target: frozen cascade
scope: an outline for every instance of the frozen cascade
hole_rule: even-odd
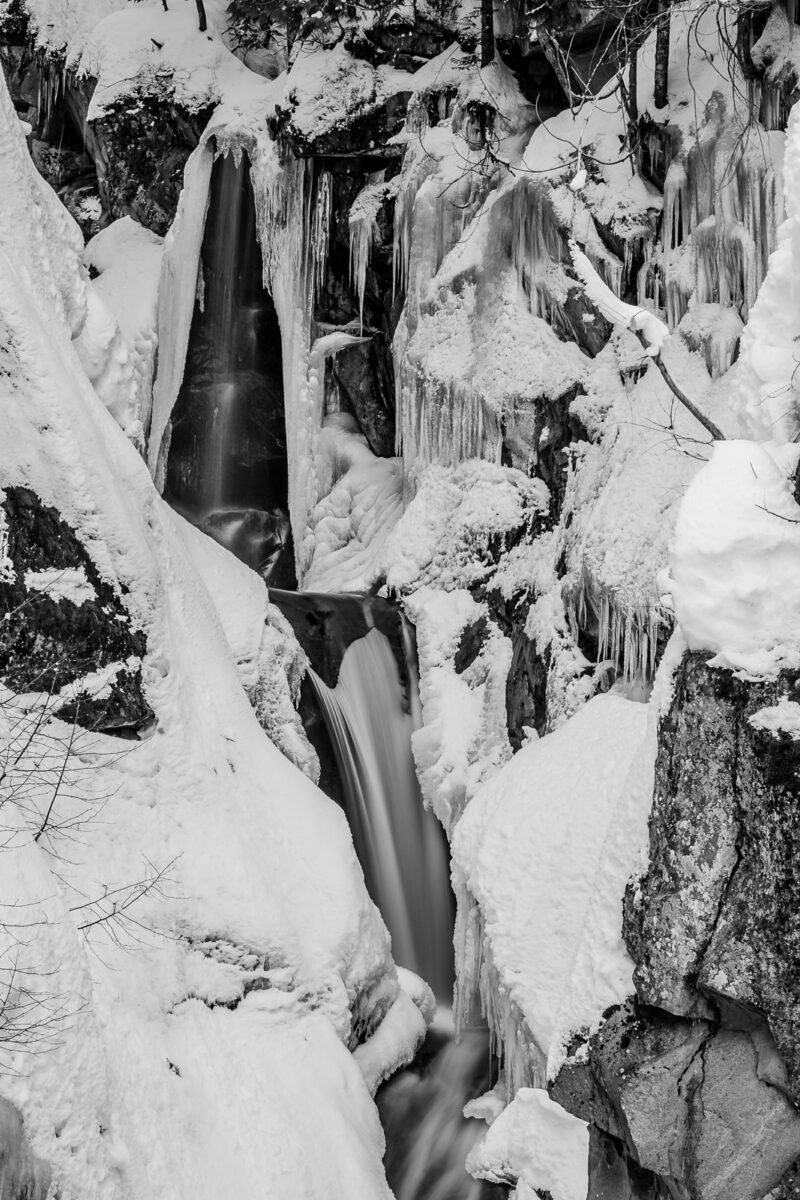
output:
[[[441,832],[435,817],[424,810],[411,753],[411,732],[419,721],[418,700],[412,700],[410,713],[404,712],[402,688],[392,650],[384,634],[373,628],[366,636],[351,643],[343,657],[336,687],[330,688],[312,670],[311,679],[331,739],[344,788],[347,814],[369,889],[391,932],[395,960],[430,982],[438,996],[449,1001],[452,980],[451,918],[448,865]],[[417,694],[413,674],[409,686],[412,696]]]

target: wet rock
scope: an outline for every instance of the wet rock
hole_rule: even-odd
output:
[[[519,750],[526,740],[526,728],[534,729],[541,737],[547,730],[547,687],[548,665],[547,657],[540,653],[536,644],[525,634],[524,623],[514,623],[512,630],[512,660],[506,684],[506,707],[509,741],[514,751]]]
[[[748,719],[783,696],[800,700],[800,672],[784,672],[777,680],[749,681],[707,666],[701,654],[686,654],[676,677],[673,701],[661,724],[650,832],[650,865],[643,879],[629,888],[625,901],[624,934],[636,966],[635,981],[641,1000],[683,1016],[729,1015],[733,1002],[739,1012],[753,1009],[764,1014],[787,1070],[788,1088],[796,1101],[800,1093],[800,931],[794,918],[799,899],[796,866],[800,852],[800,741],[753,726]]]
[[[298,593],[269,588],[270,601],[279,608],[291,625],[314,670],[329,687],[335,687],[344,653],[351,643],[365,636],[373,628],[384,634],[391,645],[403,685],[407,686],[407,668],[402,620],[399,610],[394,604],[380,598],[351,595],[330,595],[326,593]]]
[[[490,623],[485,615],[465,627],[462,631],[454,658],[454,669],[457,674],[462,674],[477,658],[490,633]]]
[[[33,1154],[26,1138],[22,1119],[16,1108],[4,1099],[0,1098],[0,1200],[45,1200],[50,1188],[51,1172],[50,1165]]]
[[[124,603],[125,589],[117,591],[100,577],[87,551],[56,509],[44,505],[36,494],[27,488],[7,487],[2,505],[8,528],[7,552],[13,564],[13,574],[0,580],[0,677],[8,688],[17,693],[39,692],[51,695],[50,705],[63,718],[85,728],[131,737],[154,719],[143,693],[140,663],[146,648],[145,635],[133,627]],[[80,681],[107,666],[121,664],[110,685],[93,697],[80,691]],[[78,695],[59,706],[57,700],[61,688],[76,684]],[[65,585],[66,579],[78,579],[77,589]]]
[[[78,177],[93,169],[92,161],[88,155],[81,151],[49,145],[41,140],[33,139],[31,145],[31,156],[40,174],[57,190]]]
[[[669,1193],[663,1182],[641,1167],[627,1155],[618,1141],[594,1126],[590,1126],[589,1168],[589,1184],[587,1200],[665,1200]],[[677,1199],[673,1192],[673,1200]]]

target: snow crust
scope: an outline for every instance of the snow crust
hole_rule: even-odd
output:
[[[800,665],[800,507],[794,499],[790,477],[797,465],[800,449],[795,445],[758,444],[741,440],[716,443],[713,456],[689,487],[679,510],[671,568],[673,600],[677,619],[690,649],[713,651],[712,664],[741,670],[753,675],[773,675],[783,667]]]
[[[622,939],[622,898],[628,879],[646,859],[647,819],[651,802],[655,736],[648,733],[648,707],[611,692],[592,699],[558,730],[524,747],[478,791],[457,824],[452,836],[453,874],[460,905],[465,890],[479,903],[485,944],[500,990],[489,993],[490,976],[468,962],[476,947],[461,944],[459,987],[481,984],[485,1003],[506,1005],[525,1023],[538,1056],[536,1087],[555,1077],[566,1056],[566,1047],[573,1033],[596,1030],[606,1008],[623,1001],[632,991],[632,966]],[[506,1014],[489,1009],[501,1041],[507,1032]],[[506,1045],[507,1059],[515,1054],[514,1045]]]

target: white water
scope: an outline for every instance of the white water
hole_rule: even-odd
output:
[[[415,678],[410,677],[411,713],[404,711],[402,686],[389,641],[374,628],[366,636],[352,643],[344,653],[336,687],[330,688],[313,672],[309,672],[334,748],[346,798],[346,810],[367,883],[391,933],[395,960],[428,981],[439,998],[449,1003],[452,992],[452,906],[447,859],[442,834],[435,817],[423,808],[411,752],[411,734],[419,712]]]

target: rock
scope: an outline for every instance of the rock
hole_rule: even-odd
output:
[[[10,578],[0,578],[0,612],[6,615],[0,626],[0,678],[13,692],[43,692],[52,695],[51,706],[61,718],[85,728],[131,738],[153,720],[153,714],[143,694],[140,662],[147,648],[144,634],[134,628],[124,603],[125,588],[116,589],[101,579],[87,551],[56,509],[44,505],[35,493],[23,487],[7,487],[2,506],[8,526],[8,553],[15,572]],[[94,697],[80,693],[67,703],[55,703],[60,690],[113,664],[125,664],[108,687]],[[67,579],[77,579],[77,588],[64,586]]]
[[[782,1092],[758,1080],[756,1070],[758,1057],[751,1038],[745,1033],[723,1030],[709,1040],[702,1053],[702,1079],[694,1094],[689,1139],[686,1154],[686,1176],[695,1200],[761,1200],[779,1182],[800,1154],[800,1117]]]
[[[764,1014],[786,1067],[788,1086],[796,1101],[800,1095],[800,931],[794,918],[800,896],[795,863],[800,855],[800,741],[752,726],[748,718],[785,695],[800,698],[800,672],[784,672],[776,680],[748,681],[707,665],[700,654],[686,654],[676,677],[673,701],[661,724],[653,809],[650,821],[650,866],[642,880],[627,890],[623,931],[634,961],[637,992],[643,1001],[682,1016],[730,1015],[732,1001],[740,1012],[754,1009]]]
[[[710,1033],[706,1022],[678,1020],[653,1010],[641,1015],[633,1001],[613,1012],[592,1041],[591,1060],[603,1093],[608,1099],[629,1151],[640,1165],[665,1179],[681,1180],[692,1094],[700,1072],[699,1053]]]

